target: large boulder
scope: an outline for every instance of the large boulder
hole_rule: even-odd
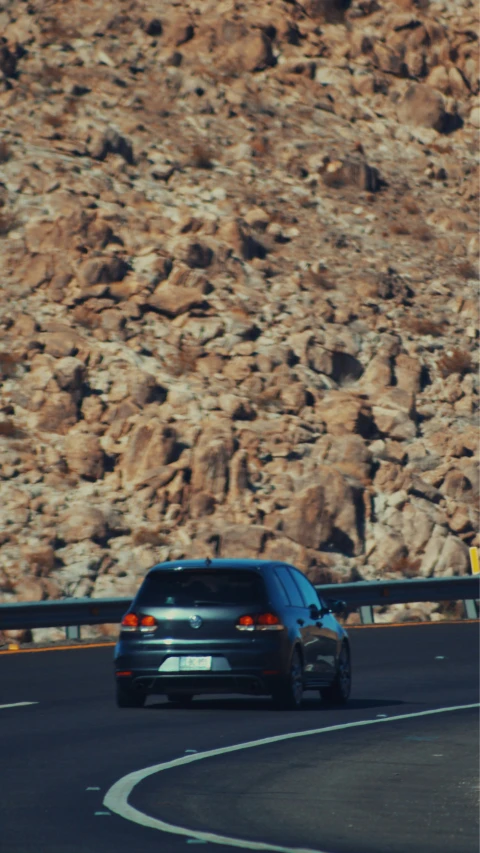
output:
[[[89,146],[89,152],[91,157],[97,160],[103,161],[110,154],[116,154],[121,156],[130,166],[134,161],[133,150],[131,142],[114,128],[108,128],[102,131],[98,131],[93,134]]]
[[[89,506],[83,503],[74,503],[65,512],[61,520],[59,530],[60,538],[67,543],[82,542],[86,540],[97,540],[102,539],[106,536],[107,528],[105,518],[99,507]]]
[[[424,550],[431,537],[435,522],[434,518],[429,510],[429,504],[425,501],[421,499],[413,499],[413,501],[407,503],[402,512],[403,520],[402,532],[404,541],[408,544],[409,554],[415,554]]]
[[[39,409],[37,419],[37,425],[39,429],[45,432],[52,432],[62,434],[67,433],[72,426],[77,422],[78,416],[77,406],[71,394],[67,392],[53,390],[43,402]]]
[[[243,500],[249,487],[249,479],[248,454],[246,450],[242,449],[236,452],[231,460],[229,474],[229,480],[228,495],[229,501],[234,503]]]
[[[372,465],[372,456],[366,442],[361,436],[354,434],[348,434],[339,436],[324,435],[314,446],[311,457],[321,462],[326,462],[347,476],[364,483],[369,481]]]
[[[333,435],[340,436],[349,433],[357,433],[365,437],[369,436],[373,429],[373,422],[371,406],[367,399],[364,395],[340,391],[331,391],[321,400],[316,409],[321,420],[325,422],[327,432]]]
[[[305,547],[319,550],[329,539],[332,532],[332,521],[327,506],[325,487],[321,485],[316,485],[305,489],[292,499],[293,505],[282,513],[280,528],[284,536]]]
[[[302,569],[304,568],[307,550],[301,545],[284,536],[272,536],[266,544],[264,555],[266,559],[290,563]]]
[[[261,71],[275,64],[271,42],[265,33],[259,31],[255,31],[233,43],[228,49],[224,58],[223,65],[227,68],[233,67],[237,73],[238,70],[252,72]]]
[[[372,561],[377,567],[383,571],[391,571],[395,564],[407,556],[408,551],[402,533],[386,524],[378,523],[372,524],[372,540],[368,544],[368,548]]]
[[[83,478],[91,480],[97,480],[103,477],[105,459],[103,450],[98,437],[87,433],[71,432],[67,435],[64,446],[65,457],[69,470]]]
[[[444,129],[446,124],[446,111],[444,98],[440,92],[425,84],[413,83],[407,90],[398,108],[398,117],[401,122],[410,125],[434,129],[441,133]]]
[[[417,432],[415,417],[415,395],[399,387],[394,387],[385,389],[371,397],[373,405],[372,409],[377,429],[383,435],[395,440],[415,439]]]
[[[455,536],[449,535],[445,540],[443,547],[438,557],[438,561],[435,566],[434,572],[435,576],[443,576],[448,577],[454,575],[465,575],[469,573],[470,561],[468,548],[462,540]]]
[[[334,467],[329,465],[315,465],[307,466],[304,477],[298,481],[299,491],[291,497],[290,506],[281,512],[275,513],[265,519],[265,523],[271,523],[282,535],[307,548],[315,550],[330,549],[350,555],[357,555],[361,552],[363,545],[361,533],[359,528],[363,511],[362,488],[357,485],[352,485],[344,475]]]
[[[153,470],[157,471],[172,462],[175,456],[177,445],[177,432],[172,426],[159,424],[155,421],[147,421],[142,423],[137,427],[129,438],[127,447],[120,464],[123,484],[127,487],[133,487],[143,481]]]
[[[80,359],[70,356],[57,359],[53,367],[55,379],[60,388],[73,394],[76,400],[79,400],[81,396],[82,384],[85,378],[86,372],[84,363]]]
[[[223,501],[227,493],[229,482],[229,467],[234,448],[232,436],[229,430],[207,427],[200,436],[195,448],[193,455],[191,485],[192,492],[205,492],[213,496],[216,501]]]
[[[223,529],[220,535],[220,552],[222,557],[229,557],[234,558],[240,556],[250,558],[255,558],[260,556],[263,552],[265,544],[271,535],[271,531],[261,525],[234,524]]]
[[[172,285],[168,281],[160,284],[150,298],[149,305],[157,311],[170,317],[176,317],[182,314],[189,312],[192,308],[202,306],[205,301],[204,292],[202,288],[198,287],[185,287],[178,285]]]

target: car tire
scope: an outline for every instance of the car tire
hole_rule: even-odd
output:
[[[190,706],[194,697],[195,696],[192,694],[171,693],[166,695],[169,702],[177,704],[181,706],[186,707]]]
[[[293,652],[288,673],[284,678],[278,688],[273,692],[272,696],[275,706],[281,709],[290,710],[297,710],[301,707],[303,698],[303,667],[301,655],[297,647]]]
[[[116,703],[118,708],[140,708],[144,706],[146,699],[146,695],[143,691],[130,688],[122,684],[117,683],[116,688]]]
[[[350,696],[352,676],[351,675],[351,660],[348,645],[344,642],[339,656],[335,678],[329,686],[321,689],[320,692],[322,699],[329,704],[345,704]]]

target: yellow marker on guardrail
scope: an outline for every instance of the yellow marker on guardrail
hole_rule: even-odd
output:
[[[478,547],[471,547],[469,549],[471,568],[472,574],[475,575],[480,574],[480,567],[479,562]]]

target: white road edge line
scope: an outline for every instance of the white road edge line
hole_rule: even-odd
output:
[[[126,819],[146,827],[153,828],[168,833],[247,850],[272,851],[279,853],[326,853],[326,851],[278,846],[262,842],[255,842],[214,833],[194,830],[174,825],[145,814],[129,804],[128,799],[135,786],[148,777],[159,772],[189,764],[193,762],[238,751],[297,738],[371,725],[380,725],[397,721],[462,710],[466,710],[480,707],[480,703],[473,703],[405,714],[385,718],[365,720],[346,723],[315,729],[283,734],[185,756],[135,771],[124,776],[110,787],[103,800],[103,805],[112,812]]]
[[[39,702],[37,701],[22,701],[24,702],[20,702],[8,704],[4,704],[0,705],[0,710],[5,709],[19,707],[32,705],[39,704]]]

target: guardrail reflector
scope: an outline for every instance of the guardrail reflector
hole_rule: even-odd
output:
[[[469,550],[471,567],[472,575],[476,575],[480,574],[480,567],[479,562],[478,547],[470,547]]]

